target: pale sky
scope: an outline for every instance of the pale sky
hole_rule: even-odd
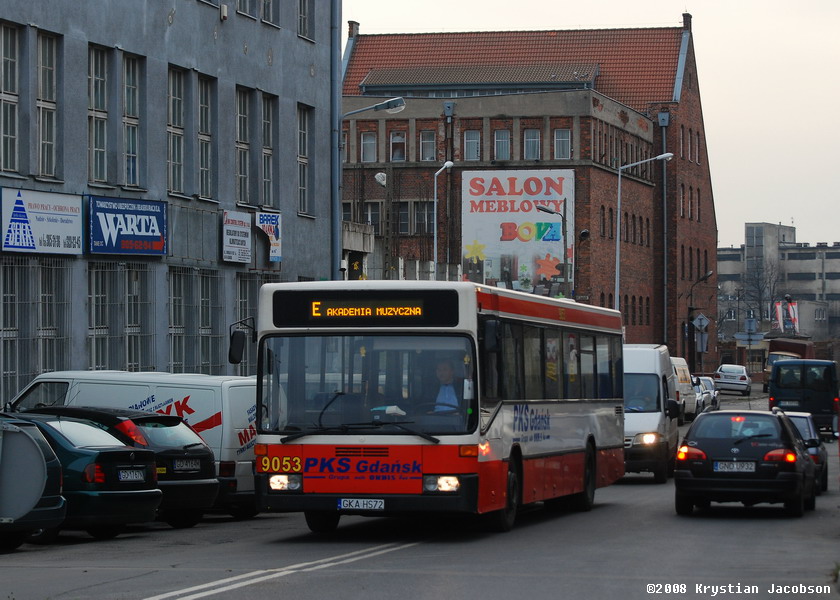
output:
[[[342,16],[345,40],[348,20],[359,21],[362,34],[598,28],[682,26],[682,12],[691,13],[695,49],[718,226],[719,247],[740,246],[744,241],[745,222],[779,223],[796,226],[798,242],[840,242],[840,108],[840,3],[836,0],[656,0],[602,0],[598,2],[549,2],[542,0],[429,0],[401,2],[390,5],[379,0],[344,0]]]

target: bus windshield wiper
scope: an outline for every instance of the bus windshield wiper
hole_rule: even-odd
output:
[[[440,443],[440,439],[433,436],[427,433],[415,430],[404,425],[413,423],[413,421],[380,421],[376,420],[367,424],[367,425],[380,428],[386,426],[393,426],[406,432],[407,433],[417,436],[436,444]]]
[[[317,425],[302,431],[298,431],[281,438],[280,443],[286,443],[307,436],[321,433],[334,432],[338,432],[345,433],[352,428],[358,428],[356,424],[341,424],[343,425],[327,426],[321,426]]]

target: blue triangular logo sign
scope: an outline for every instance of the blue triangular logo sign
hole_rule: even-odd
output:
[[[28,216],[22,199],[21,192],[19,191],[13,208],[8,228],[5,234],[4,243],[4,248],[10,249],[29,250],[36,250],[35,242]]]

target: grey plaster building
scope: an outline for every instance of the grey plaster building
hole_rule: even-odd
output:
[[[255,314],[257,288],[265,281],[325,279],[330,277],[330,177],[331,143],[331,3],[242,0],[158,0],[62,2],[0,0],[0,187],[2,191],[2,242],[0,296],[2,395],[7,399],[39,372],[61,369],[117,369],[228,373],[226,343],[229,324]],[[253,369],[252,358],[237,373]]]
[[[840,338],[840,242],[811,244],[796,242],[796,227],[767,223],[746,223],[745,228],[745,243],[737,248],[718,248],[717,253],[719,291],[718,302],[718,322],[719,342],[724,344],[737,342],[740,347],[751,347],[750,362],[758,366],[764,355],[764,338],[780,335],[795,335],[826,344]],[[754,323],[758,341],[745,338],[745,318],[748,326]],[[795,307],[794,320],[790,318],[790,307]]]

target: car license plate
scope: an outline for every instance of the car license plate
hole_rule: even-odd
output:
[[[384,499],[362,499],[344,498],[338,500],[338,510],[384,510]]]
[[[780,407],[798,407],[799,403],[796,401],[779,401],[779,403],[778,403]]]
[[[715,472],[755,472],[755,463],[751,461],[741,461],[737,462],[733,461],[715,461],[713,467]]]
[[[143,469],[123,469],[118,471],[118,475],[119,481],[128,482],[141,482],[145,481],[145,475]]]
[[[174,467],[173,467],[175,471],[193,471],[200,470],[200,459],[175,459],[174,462]]]

